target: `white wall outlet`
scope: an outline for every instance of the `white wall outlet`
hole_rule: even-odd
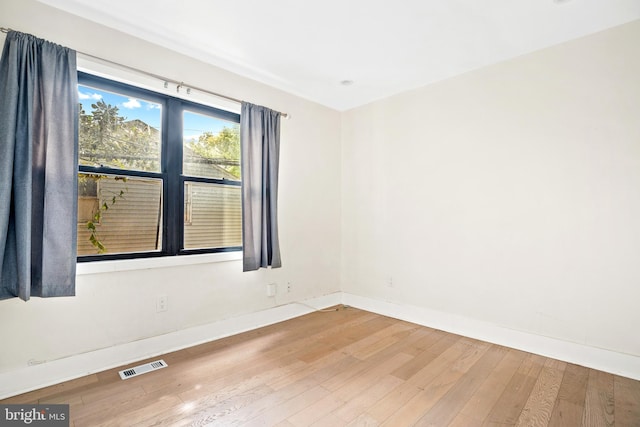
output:
[[[386,280],[386,283],[389,288],[394,288],[393,278],[390,276],[388,276]]]
[[[292,286],[291,282],[287,282],[287,291],[288,293],[292,291]]]
[[[168,310],[168,296],[166,295],[159,295],[157,296],[156,305],[156,311],[159,312],[163,312]]]
[[[277,284],[275,283],[270,283],[272,284],[267,284],[266,291],[268,297],[272,297],[276,296],[277,288]]]

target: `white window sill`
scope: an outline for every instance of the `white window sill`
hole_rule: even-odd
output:
[[[91,274],[136,270],[150,269],[180,266],[200,264],[242,260],[242,251],[236,251],[232,252],[225,252],[206,254],[164,257],[105,261],[101,261],[77,263],[76,272],[76,276]]]

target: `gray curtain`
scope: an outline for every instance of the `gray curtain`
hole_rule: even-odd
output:
[[[241,145],[243,225],[242,233],[243,243],[243,271],[250,271],[270,266],[274,268],[281,267],[281,261],[278,236],[277,213],[278,178],[280,134],[280,113],[261,106],[243,102],[241,111],[240,128]]]
[[[7,34],[0,65],[0,299],[18,297],[26,301],[32,296],[48,297],[75,295],[77,196],[77,76],[75,51],[54,44],[27,34],[12,31]]]

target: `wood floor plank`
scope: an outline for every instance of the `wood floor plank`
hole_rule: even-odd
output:
[[[217,408],[221,402],[233,402],[236,395],[244,395],[248,393],[254,397],[256,388],[264,387],[273,393],[273,389],[269,385],[269,381],[273,379],[288,375],[292,368],[296,369],[298,365],[304,365],[304,363],[298,361],[288,365],[280,366],[274,365],[267,368],[266,365],[262,371],[252,376],[248,375],[244,376],[240,375],[231,378],[226,377],[204,385],[198,384],[190,390],[177,394],[185,403],[201,407],[205,407],[209,406]],[[236,404],[233,408],[238,409]]]
[[[50,396],[44,397],[38,400],[38,404],[69,404],[78,407],[85,405],[80,394],[73,392],[75,393],[67,393],[59,394],[54,396]]]
[[[302,427],[311,425],[332,413],[339,407],[346,403],[340,398],[332,393],[330,393],[323,398],[313,403],[294,415],[288,418],[289,423],[293,425]]]
[[[425,348],[422,352],[418,354],[404,365],[392,373],[394,375],[402,379],[407,380],[430,363],[441,354],[459,340],[459,337],[452,335],[445,334],[434,338],[430,345]]]
[[[387,328],[393,325],[392,320],[386,317],[380,317],[356,324],[344,331],[348,333],[340,334],[332,334],[324,333],[320,336],[313,337],[311,341],[299,350],[294,356],[299,359],[308,363],[323,357],[328,352],[340,348],[349,353],[353,353],[349,349],[367,345],[378,340],[380,336],[390,333]],[[394,331],[397,326],[389,331]]]
[[[360,359],[365,359],[369,356],[377,351],[371,351],[370,348],[377,349],[380,341],[399,334],[406,336],[412,331],[416,329],[417,325],[410,324],[406,322],[402,322],[397,324],[391,324],[384,328],[374,332],[368,336],[360,339],[345,347],[343,350]],[[395,339],[386,346],[393,344],[399,340]]]
[[[322,368],[301,379],[278,390],[276,390],[270,395],[251,404],[234,414],[235,419],[246,420],[255,419],[260,416],[271,408],[280,404],[304,392],[309,388],[319,385],[324,386],[324,381],[329,381],[335,376],[340,374],[335,372],[331,365]],[[349,383],[350,387],[358,388],[360,385],[359,381],[366,381],[370,378],[379,376],[393,369],[401,363],[403,363],[408,356],[400,353],[381,364],[370,364],[364,363],[367,368],[360,372],[353,381]],[[223,419],[218,423],[217,421],[212,423],[212,425],[240,425],[234,420],[230,421]]]
[[[458,413],[455,417],[446,427],[482,427],[483,421],[473,417],[466,415],[462,413]]]
[[[482,384],[476,392],[472,394],[465,406],[460,410],[461,418],[464,419],[470,418],[474,420],[474,424],[481,424],[487,417],[505,389],[527,354],[517,350],[510,349],[505,356]],[[454,419],[452,423],[457,423],[461,421]]]
[[[288,385],[312,375],[322,370],[331,372],[335,374],[352,371],[361,361],[347,354],[340,352],[335,352],[310,364],[303,364],[302,368],[294,370],[286,375],[282,375],[279,377],[275,377],[266,383],[276,391]]]
[[[353,356],[359,359],[364,360],[396,343],[409,335],[413,331],[409,329],[385,337],[353,353]]]
[[[419,333],[419,329],[412,329],[411,332],[400,340],[377,352],[370,355],[366,358],[362,360],[369,363],[377,363],[386,359],[398,353],[403,353],[413,357],[412,347],[414,347],[424,336]],[[404,332],[399,332],[399,334],[404,334]]]
[[[382,357],[386,357],[385,354],[388,355],[397,352],[402,352],[413,356],[423,350],[417,350],[422,348],[426,340],[430,341],[436,331],[426,328],[419,327],[410,330],[408,335],[402,337],[398,342],[394,343],[388,347],[386,347],[380,352],[383,353]],[[375,352],[372,356],[377,354]]]
[[[614,376],[614,389],[615,403],[614,412],[616,425],[621,426],[629,426],[640,427],[640,398],[640,381],[636,381],[626,378],[618,376]]]
[[[347,427],[376,427],[380,424],[377,421],[366,414],[362,414],[348,424],[347,423]]]
[[[381,425],[386,426],[413,425],[437,403],[454,385],[490,348],[490,344],[462,338],[453,347],[462,349],[457,357],[452,360],[446,368],[441,370],[440,374],[425,383],[424,381],[429,377],[423,374],[415,384],[425,388],[412,398]],[[414,377],[411,377],[408,381],[413,382]],[[423,373],[420,370],[416,375]]]
[[[385,421],[390,417],[397,412],[398,408],[402,407],[421,391],[423,389],[411,383],[405,382],[399,386],[382,398],[377,401],[366,411],[366,415],[370,418],[376,420],[376,422],[381,423]]]
[[[427,348],[433,345],[433,343],[445,336],[450,335],[445,332],[426,327],[420,327],[413,332],[415,339],[412,339],[411,341],[402,351],[413,356],[422,353]]]
[[[316,386],[286,401],[281,402],[280,404],[272,407],[267,410],[262,412],[252,419],[240,425],[245,426],[271,426],[283,421],[317,401],[330,394],[329,391],[320,386]]]
[[[74,413],[74,417],[81,418],[86,417],[90,417],[97,413],[107,413],[114,408],[124,407],[132,401],[145,398],[146,394],[142,388],[136,386],[126,387],[125,388],[115,389],[112,387],[106,387],[102,389],[94,390],[81,396],[85,403],[80,407],[76,407]],[[85,396],[89,396],[89,400],[85,400]],[[101,396],[101,398],[96,398],[96,396]]]
[[[403,381],[396,377],[390,375],[386,375],[374,381],[365,388],[360,390],[357,394],[348,396],[341,395],[339,389],[335,394],[341,398],[345,403],[335,410],[334,413],[337,417],[349,423],[353,421],[366,411],[372,405],[378,400],[388,394],[393,392]]]
[[[244,390],[229,396],[223,400],[204,399],[196,401],[186,402],[182,405],[170,408],[162,412],[153,415],[133,427],[169,426],[176,427],[198,425],[208,425],[225,417],[233,417],[234,413],[256,401],[269,395],[274,391],[267,386],[262,384],[253,388]]]
[[[525,358],[496,403],[485,421],[484,425],[507,424],[514,425],[517,421],[536,382],[539,374],[546,360],[544,357],[530,354]]]
[[[346,423],[333,414],[329,414],[322,418],[311,425],[311,427],[341,427],[346,426]]]
[[[146,393],[143,387],[139,385],[120,380],[122,381],[107,384],[103,387],[96,389],[95,388],[87,390],[81,394],[82,401],[87,406],[105,404],[102,402],[111,400],[116,396],[121,400],[123,395],[127,395],[129,399]]]
[[[249,342],[257,337],[264,336],[271,336],[273,348],[286,344],[287,340],[296,341],[301,337],[312,336],[317,340],[329,334],[338,333],[344,328],[349,329],[353,326],[379,317],[372,313],[351,309],[335,312],[316,312],[305,315],[305,322],[303,327],[299,328],[292,327],[291,323],[281,322],[261,328],[202,344],[186,349],[192,355],[202,354],[213,355],[219,351],[237,347],[240,343]]]
[[[272,408],[280,405],[283,403],[304,393],[315,386],[316,384],[306,378],[279,390],[266,395],[239,409],[234,408],[223,417],[211,421],[206,425],[215,426],[237,426],[256,418],[267,412]]]
[[[581,426],[584,409],[589,369],[573,364],[568,364],[566,368],[558,394],[555,406],[548,424],[549,427]]]
[[[373,359],[375,360],[360,361],[350,369],[339,372],[324,382],[322,385],[330,391],[334,391],[339,389],[346,384],[348,384],[352,379],[357,378],[364,372],[374,368],[378,361],[382,361],[385,359]],[[407,355],[403,360],[407,360],[410,356]]]
[[[75,427],[128,427],[142,422],[154,413],[164,411],[168,407],[179,406],[183,404],[181,400],[176,396],[162,395],[147,395],[142,399],[136,399],[136,405],[130,405],[124,404],[116,407],[108,408],[99,412],[85,415],[85,416],[74,418],[73,422]]]
[[[506,355],[508,351],[506,348],[498,346],[491,346],[487,351],[445,395],[442,399],[440,399],[415,425],[444,426],[449,425],[462,409],[485,380],[492,372],[498,364]]]
[[[236,393],[245,391],[263,384],[270,387],[271,382],[283,377],[286,377],[306,366],[303,362],[295,361],[282,366],[275,364],[261,365],[259,371],[255,371],[248,369],[243,369],[234,375],[224,377],[215,379],[211,378],[205,379],[194,383],[186,390],[182,391],[182,389],[175,391],[182,400],[186,402],[204,400],[223,400]],[[246,368],[243,364],[238,368]]]
[[[527,401],[516,424],[517,427],[545,427],[548,425],[555,403],[566,367],[566,363],[551,359],[547,359]]]
[[[608,427],[614,425],[614,375],[590,369],[589,374],[582,423],[583,427]]]
[[[371,364],[364,362],[362,363],[368,367],[362,371],[340,387],[332,390],[335,395],[344,400],[350,399],[360,393],[364,392],[381,378],[387,375],[400,365],[406,362],[411,356],[402,353],[398,353],[382,363]],[[322,385],[326,387],[326,382]]]
[[[101,426],[151,427],[268,425],[285,427],[300,426],[380,426],[426,425],[439,427],[512,426],[605,426],[640,427],[640,382],[468,338],[359,310],[340,306],[338,311],[317,312],[255,330],[134,363],[7,399],[0,403],[66,403],[70,405],[71,426]],[[169,367],[122,381],[117,371],[160,358],[167,362]]]
[[[163,390],[173,393],[187,392],[194,388],[191,384],[201,385],[235,381],[239,378],[237,366],[245,366],[244,375],[250,376],[269,369],[280,364],[279,355],[254,352],[250,355],[246,354],[242,357],[235,357],[232,348],[222,352],[216,352],[212,355],[200,354],[196,356],[191,360],[172,364],[168,362],[168,368],[164,369],[161,378],[156,378],[146,375],[126,380],[140,385],[149,393]],[[280,358],[285,359],[286,355],[281,353]],[[203,388],[200,393],[207,392]]]
[[[441,353],[434,359],[407,379],[407,381],[420,387],[424,388],[437,377],[448,370],[452,364],[469,350],[466,344],[468,340],[464,338],[457,337],[456,341],[451,346]]]
[[[265,381],[270,387],[277,389],[295,381],[294,374],[299,371],[301,377],[309,374],[300,370],[311,369],[315,367],[295,360],[291,350],[302,348],[314,337],[296,333],[290,337],[299,336],[292,344],[261,352],[259,360],[251,359],[241,364],[236,363],[233,368],[222,372],[217,372],[211,376],[202,378],[202,374],[198,375],[198,388],[187,390],[181,393],[181,398],[188,400],[212,392],[221,388],[226,389],[230,386],[237,383],[243,378],[250,376],[256,381]],[[353,323],[347,322],[347,325],[355,325],[362,321],[370,320],[371,316],[359,316],[360,319],[352,319]],[[180,387],[184,378],[179,378],[173,387]],[[329,328],[325,323],[323,331],[334,329],[330,324]],[[335,328],[340,328],[345,325],[340,321]],[[217,359],[220,353],[215,353],[212,358]],[[274,329],[274,332],[279,334],[283,331]],[[336,359],[345,358],[340,353]],[[329,357],[322,362],[329,362]],[[275,385],[274,381],[281,381]],[[273,366],[278,366],[274,371]],[[200,363],[206,362],[200,359]],[[233,353],[229,356],[233,358]]]

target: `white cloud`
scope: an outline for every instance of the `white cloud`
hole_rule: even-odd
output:
[[[78,94],[79,100],[86,100],[91,99],[98,100],[102,98],[102,95],[101,95],[97,93],[85,93],[78,91]]]
[[[125,102],[122,104],[124,108],[131,109],[140,108],[141,106],[140,102],[137,100],[132,98],[128,98],[130,99],[126,102]]]
[[[197,133],[193,134],[184,134],[183,137],[183,141],[186,142],[190,142],[192,141],[197,142],[202,134],[203,133]]]

